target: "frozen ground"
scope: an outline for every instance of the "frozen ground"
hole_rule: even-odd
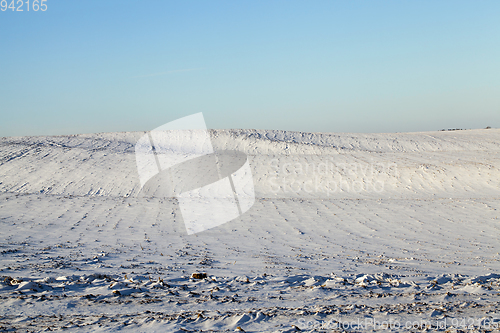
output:
[[[500,325],[500,200],[500,129],[440,132],[384,134],[318,134],[279,131],[227,130],[210,131],[214,150],[237,150],[247,154],[252,171],[256,195],[255,205],[240,218],[204,232],[187,236],[176,199],[157,196],[154,188],[141,193],[133,147],[144,132],[42,137],[0,138],[0,331],[40,331],[66,328],[70,331],[194,332],[243,330],[247,332],[348,331],[409,330],[464,331],[496,331]],[[196,271],[208,274],[204,279],[190,278]]]

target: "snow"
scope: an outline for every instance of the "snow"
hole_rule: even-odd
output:
[[[40,331],[65,328],[71,331],[219,331],[288,332],[338,329],[373,331],[381,329],[376,323],[389,322],[444,331],[443,327],[490,329],[500,326],[499,306],[500,286],[500,248],[498,242],[500,227],[500,129],[437,132],[380,134],[318,133],[254,130],[210,130],[213,150],[235,150],[246,154],[254,181],[255,203],[246,213],[232,221],[200,233],[187,235],[176,198],[163,194],[161,183],[142,192],[137,168],[134,145],[146,132],[90,134],[86,135],[0,138],[0,298],[0,331]],[[193,278],[193,273],[207,273],[203,279]],[[403,330],[386,324],[388,331]]]

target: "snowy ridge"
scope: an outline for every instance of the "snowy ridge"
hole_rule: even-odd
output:
[[[313,179],[324,186],[331,182],[339,184],[341,178],[351,184],[358,181],[369,184],[379,181],[384,183],[384,195],[410,198],[428,196],[430,191],[434,196],[481,196],[486,193],[499,196],[500,191],[500,130],[492,130],[390,134],[322,134],[276,131],[232,130],[211,130],[214,150],[238,150],[247,154],[252,168],[257,195],[261,197],[353,198],[380,197],[380,193],[372,191],[350,191],[345,189],[336,191],[321,190],[296,193],[286,189],[286,184],[296,183],[295,188],[304,188],[304,184]],[[47,137],[3,138],[0,142],[2,153],[0,157],[0,191],[19,193],[39,193],[82,196],[89,195],[126,197],[141,195],[134,156],[134,145],[143,132]],[[320,168],[325,161],[333,171]],[[342,176],[337,170],[347,165]],[[288,178],[283,189],[283,178]],[[359,169],[349,173],[353,167]]]

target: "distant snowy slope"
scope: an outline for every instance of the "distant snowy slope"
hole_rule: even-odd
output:
[[[215,150],[237,150],[248,154],[254,178],[256,194],[260,197],[305,197],[309,198],[378,197],[419,197],[431,194],[438,196],[481,196],[485,194],[500,193],[500,129],[444,132],[377,134],[332,134],[247,130],[211,130],[212,142]],[[134,145],[143,132],[62,136],[6,138],[0,139],[0,191],[19,193],[44,193],[48,194],[114,196],[124,197],[140,195],[140,186],[135,162]]]

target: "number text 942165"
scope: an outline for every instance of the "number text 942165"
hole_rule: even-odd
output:
[[[48,9],[47,4],[47,0],[0,0],[0,7],[1,11],[8,11],[8,10],[21,12],[24,11],[45,11]]]

